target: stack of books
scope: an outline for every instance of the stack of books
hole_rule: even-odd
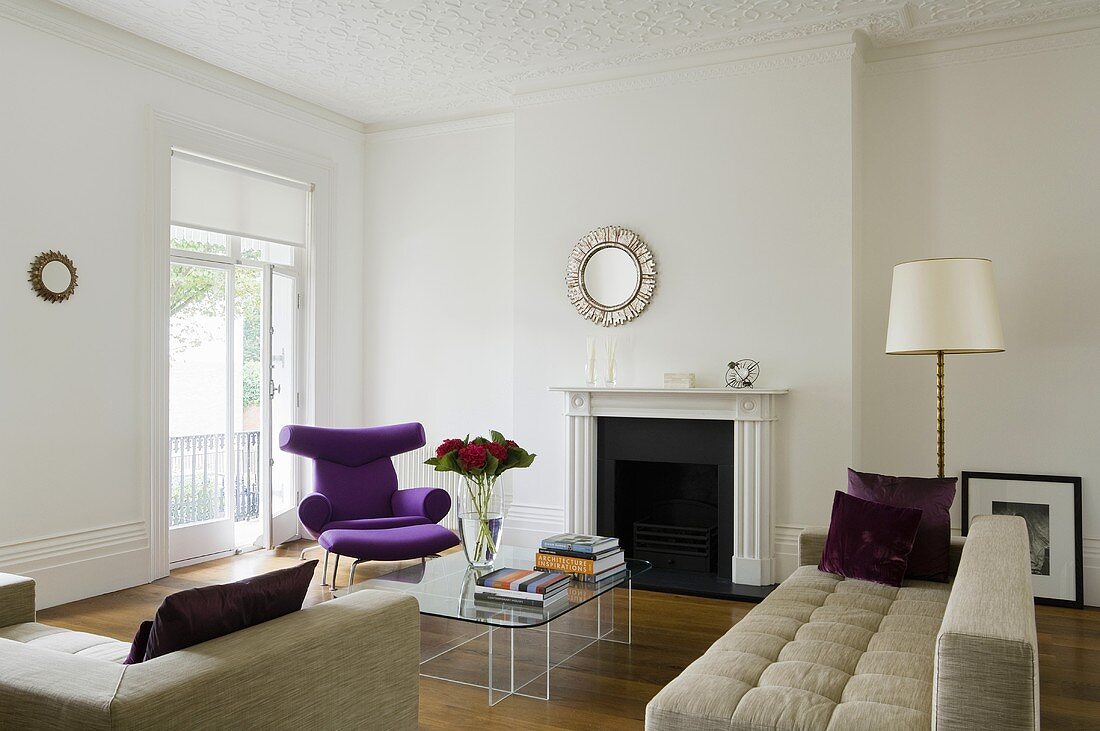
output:
[[[583,581],[596,582],[611,578],[625,571],[625,556],[617,538],[576,534],[559,534],[543,540],[535,561],[535,568],[568,573]]]
[[[478,578],[474,591],[475,599],[500,600],[524,604],[541,606],[565,596],[569,583],[569,578],[565,573],[554,571],[545,571],[501,568]]]

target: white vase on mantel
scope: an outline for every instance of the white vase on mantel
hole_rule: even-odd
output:
[[[607,356],[605,378],[605,383],[607,387],[615,387],[617,380],[617,367],[616,358],[617,340],[615,336],[608,336],[606,346],[606,352]]]

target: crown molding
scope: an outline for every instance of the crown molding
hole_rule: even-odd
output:
[[[987,36],[984,44],[944,49],[928,48],[919,54],[868,61],[865,66],[865,75],[876,76],[910,72],[950,66],[983,62],[1096,45],[1100,45],[1100,27],[1091,27],[1081,30],[1062,31],[1047,29],[1045,34],[1004,40],[996,40],[996,33],[992,38]]]
[[[732,61],[622,78],[518,94],[513,97],[514,107],[521,108],[567,101],[572,101],[656,88],[783,70],[803,68],[842,61],[850,61],[857,51],[855,42],[849,42],[836,46],[764,55]]]
[[[366,134],[367,143],[398,141],[481,130],[486,129],[511,126],[514,122],[514,114],[510,112],[488,114],[452,120],[388,129],[373,130],[368,126]]]
[[[966,41],[967,37],[979,33],[1003,31],[1031,27],[1047,23],[1086,17],[1100,13],[1100,0],[1083,0],[1079,3],[1044,6],[1004,14],[978,15],[949,22],[922,25],[912,22],[911,14],[909,22],[893,26],[885,26],[870,35],[876,47],[887,48],[917,44],[927,41],[958,39]],[[907,2],[902,8],[902,13],[911,13],[912,6]]]
[[[358,140],[364,129],[363,123],[216,66],[59,5],[43,0],[0,0],[0,17],[197,87],[272,114],[328,132]]]

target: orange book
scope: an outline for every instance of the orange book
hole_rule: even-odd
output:
[[[557,571],[568,573],[594,574],[595,561],[591,559],[586,559],[543,553],[536,554],[535,569]]]

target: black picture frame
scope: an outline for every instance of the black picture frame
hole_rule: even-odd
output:
[[[1082,477],[970,471],[963,471],[961,475],[962,491],[962,535],[966,537],[972,517],[970,513],[970,480],[975,479],[1070,484],[1073,488],[1074,556],[1075,566],[1075,598],[1071,600],[1058,598],[1034,596],[1035,604],[1081,609],[1084,605],[1083,576],[1082,488]]]

